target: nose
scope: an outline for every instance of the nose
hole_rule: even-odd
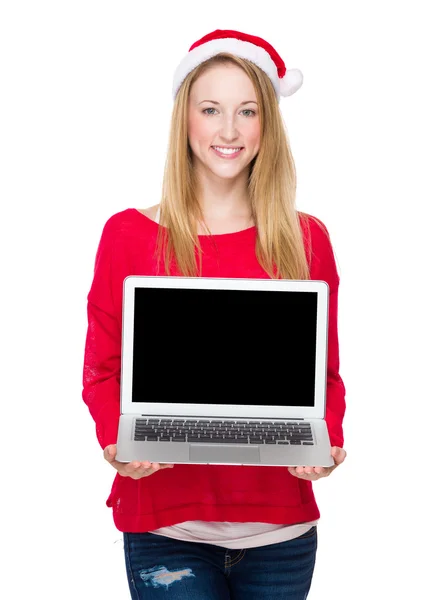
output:
[[[220,137],[228,143],[229,143],[236,139],[240,135],[236,126],[235,120],[231,115],[226,115],[223,119],[222,125],[220,131]]]

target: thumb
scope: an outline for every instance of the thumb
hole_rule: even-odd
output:
[[[116,455],[117,451],[117,446],[113,444],[107,446],[104,451],[104,456],[106,460],[110,462],[113,461]]]
[[[344,458],[344,454],[345,454],[342,448],[334,446],[333,448],[332,446],[331,454],[333,458],[336,465],[337,465],[343,462]]]

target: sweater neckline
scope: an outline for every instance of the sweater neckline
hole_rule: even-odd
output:
[[[210,235],[202,234],[198,235],[198,238],[204,240],[209,239],[217,239],[218,241],[222,241],[226,240],[231,241],[235,241],[239,239],[243,239],[246,237],[251,237],[256,231],[256,225],[234,232],[219,234],[214,234]],[[128,210],[139,215],[140,218],[145,220],[146,223],[157,230],[164,227],[146,215],[142,213],[136,208],[129,208]]]

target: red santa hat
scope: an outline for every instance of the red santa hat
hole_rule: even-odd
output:
[[[287,69],[284,62],[275,49],[266,41],[259,37],[232,30],[215,30],[194,43],[176,69],[173,78],[173,100],[186,76],[201,63],[222,52],[227,52],[248,60],[254,63],[268,75],[274,87],[278,102],[280,101],[280,96],[289,96],[295,93],[301,86],[303,82],[302,72],[298,69]]]

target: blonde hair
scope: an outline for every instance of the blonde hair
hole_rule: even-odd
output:
[[[161,256],[165,264],[166,273],[170,275],[172,260],[182,276],[200,276],[202,268],[202,252],[197,232],[199,223],[204,223],[203,215],[196,195],[197,185],[187,133],[188,102],[191,86],[201,74],[217,64],[231,63],[243,69],[253,83],[257,97],[261,128],[259,152],[249,165],[248,194],[256,230],[256,255],[260,265],[271,278],[296,279],[311,279],[299,216],[305,224],[308,240],[310,257],[312,252],[310,242],[309,215],[295,209],[296,170],[285,128],[273,86],[268,76],[253,63],[227,53],[221,53],[198,65],[184,80],[175,99],[172,115],[160,206],[160,224],[157,243],[158,267]]]

